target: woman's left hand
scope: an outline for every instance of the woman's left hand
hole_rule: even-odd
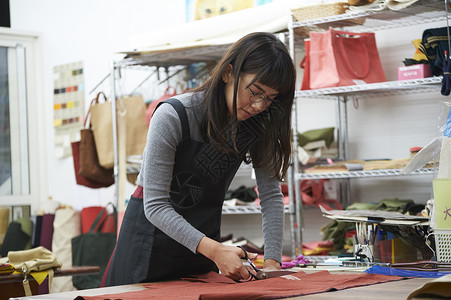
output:
[[[280,270],[280,263],[278,261],[271,259],[266,259],[264,262],[264,266],[262,270],[264,271],[279,270]]]

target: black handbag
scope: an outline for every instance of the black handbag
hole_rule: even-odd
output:
[[[95,275],[89,275],[73,276],[73,285],[78,289],[87,289],[100,287],[102,277],[116,244],[117,220],[117,211],[115,206],[110,202],[97,216],[88,232],[80,235],[72,239],[72,262],[73,266],[100,266],[100,273]],[[103,226],[107,217],[101,219],[108,206],[113,206],[113,215],[116,229],[114,233],[101,232]]]
[[[427,58],[431,68],[432,74],[437,76],[443,74],[443,65],[445,57],[445,51],[450,55],[448,47],[448,36],[447,27],[440,28],[436,28],[428,29],[423,32],[422,39],[419,49]]]

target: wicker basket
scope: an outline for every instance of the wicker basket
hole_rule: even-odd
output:
[[[291,10],[294,17],[296,21],[301,21],[320,18],[323,18],[336,15],[343,14],[345,13],[349,6],[347,2],[339,2],[335,3],[326,3],[308,6],[302,7],[295,9]]]
[[[337,15],[345,14],[349,6],[348,3],[342,2],[336,2],[334,3],[326,3],[308,6],[303,7],[291,10],[295,21],[301,22],[314,19],[318,19],[325,18]],[[333,27],[337,28],[351,26],[361,25],[365,22],[365,18],[353,18],[330,22],[322,22],[320,23],[297,27],[295,29],[295,34],[300,37],[308,37],[311,31],[324,31],[328,29],[333,23]]]

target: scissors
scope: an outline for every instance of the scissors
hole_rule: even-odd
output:
[[[244,258],[250,266],[255,272],[256,273],[251,272],[251,270],[247,269],[250,275],[250,277],[249,281],[253,279],[257,280],[266,279],[268,278],[268,273],[265,272],[257,268],[253,263],[251,259],[250,260],[247,251],[241,246],[236,246],[243,250],[245,256],[244,257]]]

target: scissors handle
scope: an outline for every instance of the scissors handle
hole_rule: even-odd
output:
[[[260,273],[260,271],[253,263],[249,258],[247,251],[241,246],[236,246],[243,250],[245,256],[244,258],[254,270],[254,271],[258,273],[259,271]]]

